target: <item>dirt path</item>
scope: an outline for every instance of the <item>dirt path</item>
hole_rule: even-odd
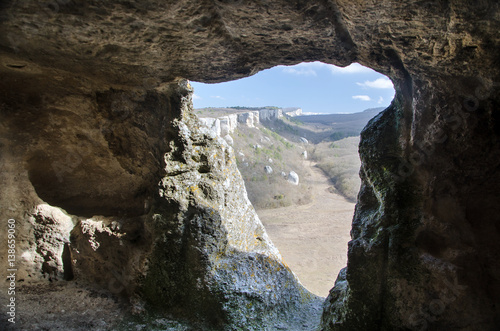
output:
[[[347,244],[350,239],[350,230],[355,204],[348,201],[337,193],[330,193],[331,187],[328,183],[328,179],[321,170],[315,167],[313,162],[307,161],[312,170],[309,178],[313,183],[313,201],[307,205],[287,207],[276,209],[261,210],[257,211],[270,237],[281,253],[285,261],[296,274],[304,286],[312,292],[320,296],[326,297],[333,286],[339,272],[347,263]]]

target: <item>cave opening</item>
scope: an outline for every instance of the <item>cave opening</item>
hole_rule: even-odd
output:
[[[242,190],[232,189],[234,206],[204,202],[225,202],[226,178],[239,186],[242,181],[232,165],[230,176],[223,172],[218,139],[203,139],[189,111],[190,90],[177,78],[216,82],[250,75],[277,63],[290,64],[303,60],[322,60],[344,65],[357,60],[390,76],[399,90],[393,104],[366,127],[359,152],[363,158],[362,185],[351,232],[348,270],[323,305],[322,330],[407,329],[497,329],[500,324],[499,206],[497,193],[500,189],[499,44],[500,3],[493,1],[464,2],[328,1],[202,1],[198,2],[102,1],[88,5],[65,1],[54,8],[41,8],[38,2],[5,1],[1,6],[1,46],[2,170],[2,219],[19,221],[16,247],[36,252],[32,234],[36,227],[28,221],[33,209],[41,200],[56,204],[61,196],[51,196],[60,181],[47,159],[53,154],[69,170],[64,180],[65,206],[75,206],[78,199],[90,208],[82,212],[115,215],[117,205],[135,215],[143,213],[143,187],[152,187],[155,195],[158,181],[145,180],[148,169],[160,169],[167,160],[171,176],[162,177],[160,197],[155,196],[151,217],[154,251],[138,247],[137,253],[153,262],[133,269],[115,244],[95,251],[85,236],[81,242],[91,249],[80,259],[110,258],[110,272],[74,267],[75,278],[83,271],[91,279],[114,280],[115,271],[130,277],[131,298],[142,297],[160,308],[172,297],[173,307],[196,319],[201,315],[223,317],[231,329],[255,321],[258,330],[267,325],[283,330],[279,313],[290,308],[302,292],[281,286],[271,295],[266,285],[286,285],[290,277],[277,278],[268,260],[256,260],[263,236],[252,228],[254,217],[243,217]],[[168,102],[152,103],[148,100],[126,121],[94,111],[105,102],[97,96],[104,91],[114,98],[140,104],[144,91]],[[95,132],[96,163],[78,162],[66,157],[76,147],[90,145],[80,139],[82,132]],[[252,152],[268,160],[288,149],[276,143],[269,157],[259,142],[248,146]],[[30,262],[22,264],[17,278],[36,285]],[[244,231],[218,231],[237,218],[249,220]],[[106,193],[90,201],[71,194],[76,191],[93,193],[92,185]],[[57,313],[59,328],[73,329],[68,321],[83,314],[70,314],[66,321]],[[22,324],[30,318],[20,303],[18,315]],[[280,204],[287,199],[278,193],[267,200]],[[147,286],[134,290],[146,270]],[[21,328],[32,329],[41,318],[33,318]],[[297,70],[293,72],[304,79],[314,70]],[[53,304],[48,304],[44,318],[53,316]],[[363,102],[371,95],[358,93],[356,101]],[[225,250],[225,239],[240,250]],[[212,172],[201,166],[214,159]],[[109,306],[100,310],[116,320]],[[139,197],[137,205],[121,203]],[[134,192],[123,200],[118,192]],[[205,158],[190,157],[196,152],[204,153]],[[43,193],[36,187],[53,185]],[[266,88],[275,93],[279,84]],[[219,196],[208,189],[213,183]],[[316,91],[321,84],[308,84]],[[177,171],[187,164],[189,171]],[[210,217],[212,211],[224,217]],[[249,267],[261,272],[247,273]],[[158,114],[167,113],[163,121]],[[139,164],[131,161],[149,160]],[[161,157],[166,152],[171,159]]]
[[[355,204],[360,186],[359,170],[361,164],[358,152],[359,136],[368,121],[386,108],[394,97],[394,88],[390,79],[380,73],[356,63],[343,68],[320,62],[305,62],[291,66],[278,66],[260,72],[253,76],[229,82],[210,84],[191,82],[194,89],[193,100],[195,113],[202,122],[213,130],[233,147],[239,170],[244,180],[248,195],[271,239],[283,256],[284,260],[296,274],[306,288],[316,295],[326,297],[341,269],[347,265],[347,250]]]

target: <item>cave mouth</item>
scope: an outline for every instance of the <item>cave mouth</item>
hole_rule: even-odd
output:
[[[290,66],[279,66],[260,72],[253,76],[230,82],[215,84],[191,83],[194,89],[193,102],[196,115],[233,146],[239,170],[245,182],[248,195],[271,239],[280,251],[285,261],[298,277],[306,288],[316,295],[326,297],[338,274],[347,263],[347,250],[355,204],[360,186],[359,170],[361,165],[358,152],[359,134],[368,121],[388,106],[394,95],[393,85],[389,78],[357,63],[343,68],[319,62],[311,62]],[[291,172],[298,174],[298,184],[289,181]],[[231,120],[225,119],[229,115],[235,116],[236,128],[231,128]]]
[[[14,73],[2,81],[12,98],[2,90],[2,102],[7,99],[20,100],[19,106],[1,114],[13,118],[29,114],[23,104],[30,88],[19,84],[21,76],[47,78],[49,68],[60,79],[66,95],[85,94],[92,98],[97,90],[110,88],[110,83],[120,89],[140,85],[163,95],[172,93],[172,107],[161,107],[179,115],[178,99],[189,100],[188,94],[176,87],[177,77],[216,81],[250,75],[259,69],[278,63],[290,63],[303,59],[325,59],[343,64],[357,60],[390,75],[397,85],[398,93],[393,105],[366,128],[362,145],[364,194],[360,192],[349,253],[349,269],[329,301],[325,301],[322,328],[326,330],[379,328],[392,329],[447,329],[466,329],[479,324],[484,330],[499,325],[500,307],[495,301],[500,295],[500,274],[498,241],[500,172],[499,92],[492,84],[500,81],[498,49],[500,42],[498,32],[500,3],[493,1],[467,2],[350,2],[346,1],[252,2],[229,1],[165,2],[110,1],[81,5],[68,2],[58,10],[41,11],[37,2],[3,1],[1,51],[16,59],[12,66],[0,66]],[[16,180],[5,181],[15,189],[3,196],[10,206],[1,211],[9,217],[13,206],[20,220],[38,199],[35,193],[27,202],[17,198],[32,187]],[[29,143],[38,141],[32,131],[22,130],[27,142],[13,140],[14,152],[31,150]],[[47,103],[59,103],[58,94],[44,82],[32,89],[54,95]],[[149,289],[155,295],[169,280],[189,278],[163,277]],[[179,275],[190,276],[200,266],[180,264]],[[79,123],[84,124],[94,118],[86,106],[78,112],[85,115]],[[27,221],[19,238],[28,244],[30,225]],[[144,77],[163,83],[157,88],[144,83]],[[242,299],[259,293],[235,291]],[[179,141],[177,128],[165,137]],[[170,228],[163,228],[154,235],[162,239]],[[3,124],[8,130],[1,135],[9,138],[14,130]],[[30,58],[36,66],[19,67]],[[212,302],[194,292],[197,301]],[[154,144],[148,141],[142,149],[149,151]],[[41,176],[34,173],[30,176],[44,184]],[[187,246],[202,247],[192,239]],[[9,145],[3,139],[2,150],[9,150]],[[122,162],[130,159],[130,154],[123,154]],[[170,149],[158,146],[159,154]],[[195,316],[197,308],[186,306]],[[167,258],[175,250],[165,250]],[[267,300],[259,305],[267,309]],[[104,151],[111,149],[104,143]]]

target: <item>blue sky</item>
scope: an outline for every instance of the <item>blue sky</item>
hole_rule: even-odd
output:
[[[394,97],[394,90],[391,81],[385,76],[371,69],[362,66],[356,63],[344,68],[318,62],[312,62],[289,66],[279,66],[262,71],[253,76],[229,82],[214,84],[191,82],[194,89],[193,103],[195,108],[243,106],[252,107],[274,106],[283,107],[301,107],[304,112],[321,113],[350,113],[362,111],[368,108],[388,106]]]

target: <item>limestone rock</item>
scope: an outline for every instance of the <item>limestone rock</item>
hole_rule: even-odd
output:
[[[299,178],[298,174],[293,171],[290,171],[287,178],[287,181],[294,185],[298,185],[299,183]]]
[[[211,138],[203,128],[198,126],[189,104],[184,103],[180,117],[172,122],[179,130],[179,140],[165,156],[167,176],[161,179],[159,209],[154,215],[150,227],[152,233],[167,233],[168,238],[165,242],[161,236],[154,239],[155,248],[149,260],[149,265],[143,288],[144,294],[150,301],[162,306],[166,305],[179,306],[179,297],[186,302],[186,312],[193,310],[209,319],[232,321],[231,325],[241,326],[252,323],[249,319],[264,319],[268,322],[284,309],[279,302],[286,301],[294,306],[301,295],[308,295],[281,260],[281,256],[269,239],[256,213],[247,197],[243,181],[237,169],[232,149],[217,138]],[[266,267],[276,272],[262,274]],[[170,279],[172,283],[166,284],[164,279]],[[185,244],[179,246],[179,240]]]
[[[113,293],[134,297],[139,286],[137,279],[144,271],[144,267],[147,258],[143,252],[150,247],[152,237],[144,227],[144,218],[130,219],[94,216],[88,219],[81,219],[71,232],[71,243],[72,247],[71,256],[74,261],[75,279],[86,280],[108,289]]]
[[[272,174],[273,172],[273,170],[271,166],[265,166],[264,169],[265,173],[268,174]]]
[[[221,136],[225,136],[230,134],[234,132],[234,131],[237,127],[237,115],[235,114],[229,114],[231,115],[221,117],[219,118],[221,130]]]
[[[303,137],[299,137],[301,138],[299,139],[301,143],[306,144],[308,144],[309,143],[307,139]]]
[[[225,135],[223,138],[229,145],[233,145],[234,143],[234,141],[232,137],[228,134],[229,135]]]
[[[222,131],[221,128],[221,123],[219,119],[217,118],[200,118],[201,123],[211,129],[217,136],[221,136]]]
[[[258,119],[255,118],[255,116],[254,112],[248,112],[246,113],[242,113],[237,115],[238,123],[240,123],[248,127],[254,127],[257,122],[258,124]]]
[[[260,119],[263,121],[267,121],[274,120],[281,118],[283,116],[283,112],[282,109],[260,109],[259,112]]]
[[[260,123],[260,115],[259,111],[254,111],[250,112],[253,114],[253,122],[254,126],[255,126]]]
[[[303,112],[301,108],[296,108],[290,107],[292,108],[284,108],[283,110],[284,114],[285,114],[290,117],[293,117],[302,115]]]
[[[41,271],[41,276],[50,280],[71,280],[73,277],[73,269],[70,257],[70,233],[73,227],[73,222],[72,218],[59,209],[45,204],[41,204],[36,206],[29,220],[33,227],[33,233],[35,240],[34,244],[29,250],[25,250],[21,255],[24,264],[32,266],[30,277],[37,278],[40,276],[39,271]]]

